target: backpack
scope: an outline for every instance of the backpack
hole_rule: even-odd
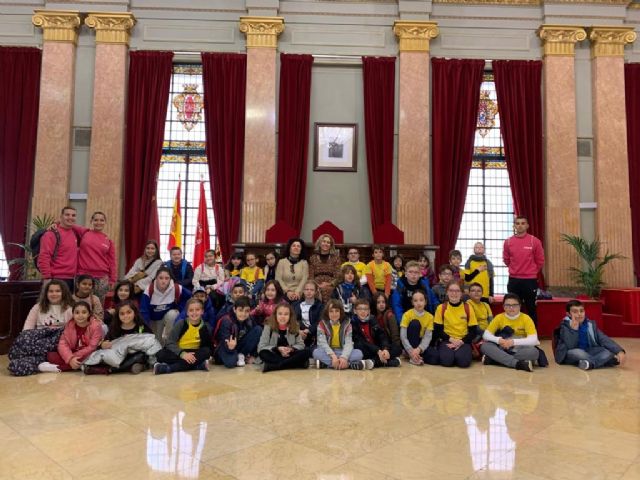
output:
[[[57,229],[52,230],[46,229],[38,229],[31,237],[29,241],[29,247],[31,251],[31,254],[35,264],[36,269],[40,272],[40,268],[38,262],[38,257],[40,253],[41,243],[43,235],[49,231],[50,231],[54,234],[56,241],[52,255],[52,260],[56,260],[61,240],[60,234]],[[74,230],[76,237],[78,245],[79,245],[81,238]]]
[[[468,322],[470,314],[469,306],[466,302],[462,302],[464,307],[465,313],[467,317],[467,322]],[[442,309],[441,313],[444,321],[444,318],[446,310],[448,306],[448,302],[444,302],[442,305]]]

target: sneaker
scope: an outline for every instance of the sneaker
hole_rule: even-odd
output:
[[[239,367],[243,367],[246,365],[245,358],[244,354],[238,354],[237,366]]]
[[[583,370],[588,370],[592,368],[592,367],[589,361],[587,360],[581,359],[583,360],[579,360],[578,365],[579,368]]]
[[[520,370],[524,371],[533,372],[533,365],[532,361],[528,360],[519,360],[516,365],[515,368],[516,370]]]
[[[209,371],[209,362],[208,360],[204,360],[196,366],[195,370]]]
[[[248,363],[252,363],[255,365],[261,365],[264,363],[262,359],[260,357],[256,356],[257,357],[250,357],[250,359],[253,359],[253,362],[249,361]]]
[[[138,374],[140,373],[146,369],[146,365],[142,363],[134,363],[131,367],[130,371],[132,375],[133,374]]]
[[[375,365],[373,360],[369,359],[365,359],[367,360],[363,360],[365,370],[371,370],[373,369]]]
[[[400,367],[401,363],[399,358],[392,358],[388,360],[386,364],[386,367]]]
[[[329,367],[324,363],[319,360],[316,359],[312,364],[312,368],[321,369],[325,369]]]
[[[156,362],[158,363],[155,363],[153,368],[154,372],[154,375],[166,374],[171,373],[169,365],[166,363]]]
[[[107,367],[91,366],[83,366],[82,370],[85,375],[108,375],[111,373],[109,368]]]
[[[411,365],[420,366],[424,364],[424,362],[421,358],[419,361],[414,361],[414,359],[410,357],[409,362]]]
[[[365,367],[365,361],[361,361],[363,360],[359,361],[354,361],[350,363],[349,367],[354,370],[363,370]]]

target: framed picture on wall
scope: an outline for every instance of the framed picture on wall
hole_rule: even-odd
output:
[[[357,124],[343,124],[315,123],[314,171],[351,172],[357,172]]]

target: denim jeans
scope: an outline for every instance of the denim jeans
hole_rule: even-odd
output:
[[[612,352],[603,347],[593,347],[585,350],[578,348],[568,350],[567,353],[565,362],[576,366],[580,360],[586,360],[596,368],[600,368],[606,366],[615,356]]]
[[[313,358],[320,361],[330,367],[332,367],[332,363],[331,359],[324,349],[320,348],[316,348],[313,352]],[[349,364],[350,363],[355,361],[359,361],[363,359],[363,354],[361,350],[357,349],[353,349],[348,359]],[[340,357],[342,353],[342,349],[334,349],[335,354]]]

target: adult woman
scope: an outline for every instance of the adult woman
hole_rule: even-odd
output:
[[[334,287],[333,283],[338,277],[340,270],[341,261],[336,249],[334,240],[329,234],[324,234],[317,239],[315,246],[315,253],[309,258],[309,277],[317,282],[320,288],[323,302],[327,302],[330,297]]]
[[[155,240],[148,240],[145,245],[145,249],[143,255],[136,260],[131,268],[124,278],[131,281],[134,285],[135,293],[139,294],[147,288],[155,277],[157,271],[162,265],[162,261],[160,257],[158,245]]]
[[[95,211],[91,217],[91,229],[85,230],[81,237],[78,256],[78,275],[86,274],[92,276],[94,280],[94,293],[103,303],[106,294],[116,281],[117,273],[115,247],[113,242],[103,231],[106,224],[106,215],[100,211]]]
[[[298,300],[302,297],[302,292],[309,275],[309,267],[304,255],[303,246],[303,240],[300,238],[291,238],[288,242],[284,252],[284,256],[279,261],[276,267],[275,279],[279,282],[285,294],[286,298],[291,302]]]

